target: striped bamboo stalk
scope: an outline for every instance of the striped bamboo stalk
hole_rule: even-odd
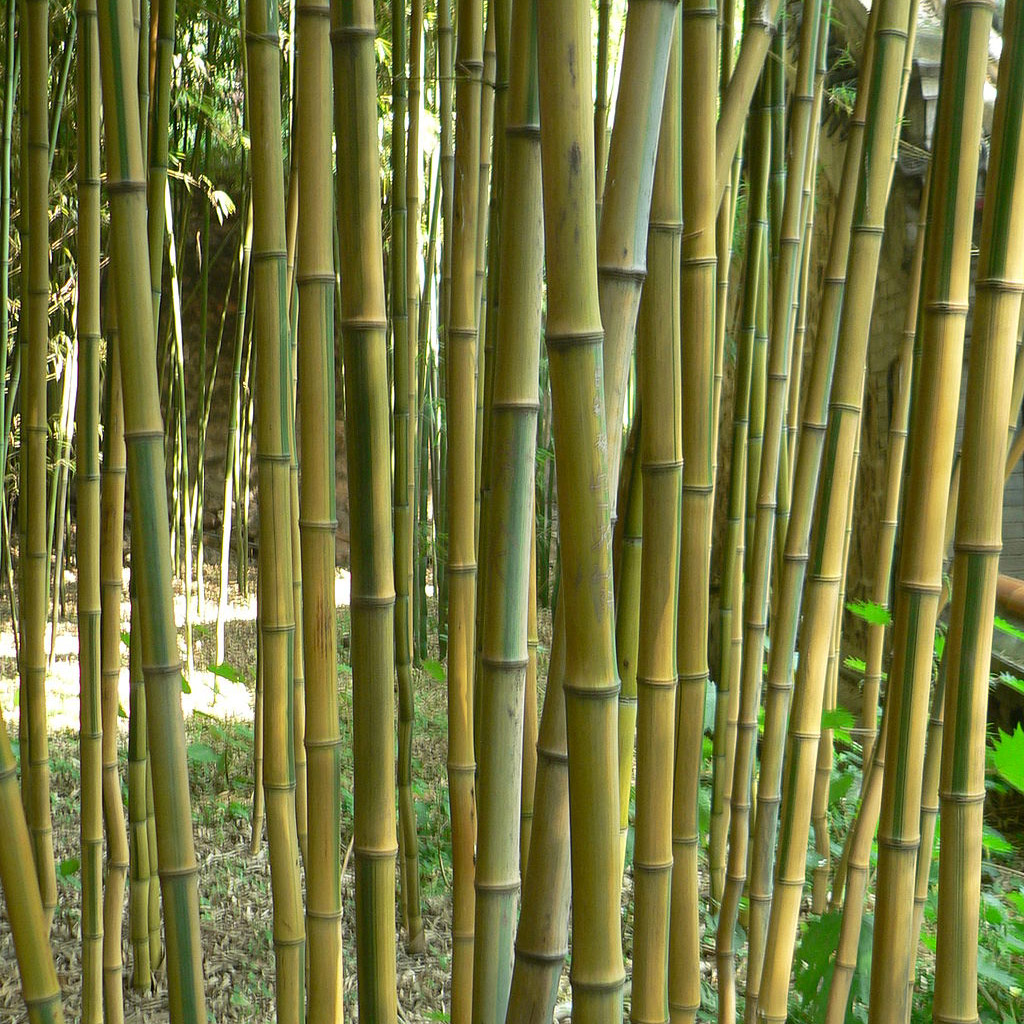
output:
[[[528,636],[532,541],[543,257],[535,4],[521,0],[513,6],[509,55],[510,72],[501,214],[501,268],[491,414],[492,474],[487,516],[486,559],[492,567],[483,603],[480,697],[479,831],[476,878],[475,935],[479,947],[474,960],[473,1019],[480,1022],[505,1020],[509,997],[519,877],[519,798],[525,688],[528,684]]]
[[[571,971],[575,1019],[581,1022],[621,1020],[623,971],[619,914],[620,867],[617,838],[618,804],[616,759],[607,755],[616,742],[618,680],[615,666],[607,437],[604,403],[601,314],[599,299],[595,214],[590,5],[585,2],[569,4],[544,1],[538,12],[540,103],[548,294],[547,339],[559,494],[569,497],[561,528],[562,579],[558,601],[565,610],[565,696],[568,750],[574,944]],[[612,219],[607,205],[601,223]]]
[[[446,340],[447,494],[448,553],[446,576],[448,580],[448,768],[452,831],[453,901],[452,997],[451,1024],[466,1024],[472,1017],[474,897],[475,803],[475,758],[473,742],[473,708],[477,571],[475,527],[476,495],[476,374],[477,370],[476,225],[478,215],[483,57],[483,7],[480,0],[459,0],[456,69],[455,179],[453,205],[450,306]]]
[[[21,416],[22,445],[20,505],[24,510],[24,537],[21,557],[20,610],[23,635],[19,661],[22,690],[21,714],[27,718],[27,742],[21,749],[24,788],[27,784],[26,812],[47,930],[51,925],[57,900],[50,803],[50,783],[46,707],[46,657],[44,643],[48,573],[46,506],[47,438],[48,433],[46,380],[49,324],[49,247],[48,16],[48,0],[25,0],[22,12],[25,71],[24,80],[26,181],[24,200],[27,228],[22,259],[24,278],[24,322],[18,334],[22,351]]]
[[[275,4],[248,0],[246,43],[252,162],[254,222],[253,247],[255,311],[256,386],[255,423],[259,476],[258,499],[260,514],[259,576],[264,708],[264,785],[274,913],[273,934],[276,971],[276,1003],[279,1022],[303,1019],[305,1002],[305,930],[300,878],[294,738],[295,597],[293,586],[291,452],[293,436],[287,282],[284,178],[279,135],[281,116],[278,10]]]
[[[952,460],[969,281],[971,223],[973,219],[988,40],[993,9],[988,5],[953,2],[946,6],[942,70],[933,155],[933,172],[921,298],[923,310],[916,343],[919,372],[915,374],[911,435],[907,473],[907,506],[916,528],[904,531],[895,601],[894,650],[887,700],[891,717],[880,807],[878,874],[869,1017],[871,1024],[906,1020],[907,978],[916,952],[911,940],[915,865],[918,853],[926,711],[931,672],[931,645],[940,596],[943,549],[942,527]]]
[[[681,329],[681,357],[684,368],[682,510],[684,526],[680,547],[677,652],[678,683],[673,792],[671,810],[673,865],[671,876],[668,1000],[672,1023],[694,1021],[701,1001],[698,860],[698,791],[703,748],[702,743],[705,694],[708,678],[707,641],[708,636],[711,538],[714,507],[714,451],[715,431],[713,411],[715,345],[716,249],[715,155],[713,143],[717,97],[717,6],[715,0],[683,0],[682,83],[683,94],[682,216],[686,229],[682,240],[680,277],[681,303],[686,312]]]
[[[680,326],[680,275],[682,236],[681,152],[681,19],[676,25],[668,70],[652,198],[648,245],[649,271],[638,318],[638,376],[646,417],[641,435],[644,517],[647,527],[643,545],[639,621],[640,638],[637,667],[637,716],[636,845],[634,859],[634,913],[631,1021],[668,1023],[669,1011],[667,986],[672,858],[672,779],[675,738],[676,646],[683,466],[683,428]]]
[[[939,859],[938,922],[934,1006],[934,1019],[978,1020],[977,975],[988,692],[995,596],[1002,542],[1003,445],[1010,406],[1013,362],[1024,282],[1024,178],[1019,157],[1024,124],[1024,18],[1017,1],[1006,5],[999,81],[986,186],[970,352],[962,456],[962,479],[954,545],[953,590],[947,652],[946,720],[939,785],[942,842]],[[922,847],[919,859],[931,853]]]
[[[100,91],[95,0],[83,0],[76,6],[80,30],[78,61],[78,305],[77,319],[78,375],[76,478],[76,556],[78,572],[78,612],[80,699],[81,830],[82,1024],[99,1024],[103,1019],[103,872],[101,655],[100,640],[101,596],[99,556],[100,538],[100,211]]]
[[[332,136],[333,89],[327,0],[304,0],[296,8],[296,96],[295,145],[299,178],[296,272],[297,300],[298,437],[303,455],[299,516],[302,564],[302,624],[306,677],[305,691],[309,845],[306,861],[309,1019],[334,1024],[343,1020],[340,813],[340,738],[337,689],[337,647],[334,591],[337,518],[335,490],[335,408],[334,317],[335,279],[333,243]]]
[[[397,1013],[395,950],[395,855],[397,851],[394,756],[394,592],[391,510],[385,301],[380,213],[380,169],[377,151],[377,92],[374,47],[375,24],[372,2],[331,3],[335,85],[335,133],[339,141],[336,200],[341,274],[341,313],[345,378],[346,441],[352,532],[351,608],[355,782],[356,947],[360,1020],[395,1024]]]
[[[126,463],[117,305],[111,301],[107,333],[108,344],[103,419],[104,427],[100,506],[101,672],[102,771],[102,799],[107,848],[107,857],[103,909],[104,926],[103,955],[104,1016],[107,1021],[119,1024],[123,1019],[121,930],[125,881],[130,865],[118,764],[117,737],[119,702],[118,686],[121,663],[120,607],[123,589],[123,536]]]
[[[122,54],[137,52],[131,32],[130,11],[124,6],[105,2],[99,6],[100,47],[111,214],[112,254],[119,330],[118,349],[123,377],[133,383],[123,396],[129,482],[135,500],[133,520],[144,561],[140,563],[138,585],[147,703],[147,724],[154,793],[159,867],[165,917],[171,1022],[206,1020],[199,940],[198,892],[181,702],[181,673],[174,620],[163,435],[156,373],[153,319],[147,293],[150,281],[146,233],[145,185],[134,58],[124,61]]]

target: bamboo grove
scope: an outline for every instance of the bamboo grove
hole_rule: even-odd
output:
[[[15,678],[0,693],[0,939],[9,932],[29,1022],[62,1021],[70,984],[83,1024],[131,1020],[130,993],[161,991],[172,1024],[213,1020],[202,903],[218,861],[197,857],[195,765],[183,697],[202,673],[243,678],[227,661],[233,608],[253,606],[250,857],[268,862],[274,1012],[279,1022],[405,1022],[398,964],[440,963],[446,982],[431,1018],[466,1024],[758,1022],[1001,1022],[979,929],[992,922],[992,793],[1010,807],[1024,771],[994,767],[989,701],[1000,596],[1006,486],[1023,451],[1024,17],[1021,0],[860,0],[255,0],[207,5],[185,0],[4,0],[0,202],[0,581]],[[52,807],[53,658],[61,628],[74,635],[78,714],[74,888]],[[443,732],[445,847],[432,852],[444,898],[431,902],[419,783],[424,729]],[[70,978],[50,944],[72,900],[80,969]],[[1024,934],[1008,952],[1007,988],[1020,1003]],[[418,702],[439,685],[445,713],[427,720]]]

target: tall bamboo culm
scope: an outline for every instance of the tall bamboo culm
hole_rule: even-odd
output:
[[[525,690],[528,684],[529,651],[528,640],[536,444],[543,257],[535,2],[517,0],[512,4],[509,87],[504,167],[499,291],[490,432],[493,453],[490,494],[487,506],[486,559],[492,566],[483,600],[480,698],[479,829],[476,880],[475,936],[478,948],[474,961],[473,1020],[480,1023],[505,1020],[510,991],[519,878],[519,809]]]
[[[17,766],[3,717],[0,710],[0,817],[5,823],[5,840],[0,845],[0,883],[6,896],[6,907],[20,973],[29,1024],[64,1024],[61,996],[35,871],[31,843],[17,780]]]
[[[280,62],[277,6],[271,3],[247,0],[247,50],[254,217],[253,253],[256,306],[254,331],[257,365],[256,437],[259,474],[260,543],[259,547],[260,611],[264,704],[264,785],[274,911],[273,933],[276,969],[276,995],[278,1022],[303,1020],[305,1001],[305,935],[295,798],[295,759],[293,727],[293,697],[296,624],[293,587],[291,446],[293,441],[290,350],[287,320],[285,209],[283,167],[280,155]]]
[[[395,946],[395,855],[397,851],[394,756],[394,590],[391,509],[389,402],[386,342],[386,319],[380,215],[380,169],[377,146],[377,92],[374,48],[375,20],[370,0],[349,3],[333,0],[331,10],[335,84],[335,131],[338,142],[336,204],[341,260],[341,320],[344,350],[346,437],[352,531],[351,644],[353,687],[354,811],[357,976],[360,1020],[395,1024],[397,1013]]]
[[[327,0],[303,0],[296,8],[296,91],[295,146],[299,179],[296,276],[298,307],[297,338],[298,399],[298,435],[303,457],[299,515],[302,567],[302,622],[305,676],[308,830],[306,927],[308,936],[308,1019],[333,1024],[343,1020],[340,815],[340,738],[337,689],[337,631],[334,592],[337,519],[335,489],[335,404],[332,131],[333,89]]]
[[[913,527],[904,531],[894,606],[894,654],[886,703],[890,717],[880,809],[878,871],[869,1017],[871,1024],[892,1024],[906,1020],[908,992],[906,982],[916,951],[912,931],[915,868],[920,838],[921,788],[933,635],[940,597],[944,542],[943,531],[953,450],[969,282],[971,225],[973,221],[991,5],[953,2],[946,6],[942,69],[934,145],[925,261],[921,292],[922,312],[915,348],[915,380],[906,484],[906,505]]]
[[[483,59],[483,8],[480,0],[459,0],[456,63],[455,173],[451,249],[451,287],[447,334],[446,368],[447,458],[446,496],[448,537],[448,637],[447,660],[448,692],[448,769],[452,827],[453,925],[451,1024],[466,1024],[472,1017],[474,898],[474,854],[476,838],[473,724],[477,566],[476,561],[476,373],[477,369],[476,224],[479,204],[480,138]]]
[[[680,271],[682,236],[682,207],[680,155],[681,119],[681,18],[676,23],[668,70],[653,188],[648,244],[648,275],[638,316],[638,374],[645,416],[640,434],[645,532],[641,557],[637,699],[636,843],[634,853],[634,916],[631,1021],[668,1023],[669,1015],[667,984],[672,866],[672,782],[675,736],[676,653],[683,462],[683,427],[680,328]]]
[[[19,662],[24,697],[20,713],[27,718],[27,744],[21,748],[27,816],[47,931],[52,921],[57,899],[50,805],[50,777],[46,709],[46,658],[44,645],[48,566],[47,541],[47,376],[49,281],[49,262],[48,0],[24,0],[22,11],[25,63],[23,98],[27,113],[23,125],[28,137],[22,152],[27,156],[25,207],[28,228],[23,255],[25,289],[24,320],[18,334],[22,350],[21,414],[22,446],[20,504],[24,506],[24,528],[21,564],[20,611],[23,636]]]
[[[78,288],[77,339],[79,348],[78,377],[76,480],[80,712],[82,936],[82,1024],[100,1024],[103,1019],[103,863],[102,772],[100,531],[100,175],[100,91],[96,0],[81,0],[76,8],[80,26],[78,56]]]
[[[101,653],[102,799],[107,848],[107,858],[103,900],[104,931],[103,956],[104,1015],[107,1021],[119,1024],[123,1017],[121,930],[125,881],[129,868],[129,849],[127,844],[117,748],[119,696],[118,686],[121,664],[120,606],[123,594],[123,539],[126,463],[119,336],[116,301],[111,303],[107,326],[107,358],[103,417],[104,441],[101,477],[99,560],[101,599]],[[109,286],[117,293],[116,281]]]
[[[133,497],[133,525],[144,560],[137,567],[147,705],[147,722],[153,782],[159,868],[165,915],[170,1016],[172,1022],[204,1022],[206,1017],[200,950],[198,894],[181,699],[181,674],[174,617],[163,437],[155,359],[155,342],[149,290],[144,162],[140,138],[135,59],[136,48],[128,6],[105,2],[99,6],[100,47],[111,214],[111,238],[119,333],[118,348],[123,376],[133,382],[123,397],[129,483]]]
[[[597,277],[590,24],[590,4],[543,1],[538,13],[540,104],[548,294],[547,340],[552,391],[558,492],[576,497],[562,523],[562,577],[559,600],[565,609],[565,692],[568,746],[574,945],[571,972],[575,1018],[583,1024],[621,1020],[623,969],[619,915],[619,884],[617,759],[607,755],[616,745],[618,680],[615,667],[608,481],[601,322]]]
[[[1020,155],[1024,123],[1024,17],[1019,3],[1013,0],[1006,6],[999,79],[986,188],[970,350],[962,456],[961,486],[954,544],[953,591],[948,639],[944,737],[939,788],[942,841],[939,858],[938,922],[934,1008],[935,1019],[978,1020],[977,936],[979,927],[989,666],[1002,534],[1002,507],[1005,437],[1024,278],[1024,172]]]
[[[708,673],[707,651],[711,536],[714,505],[714,440],[713,405],[715,346],[716,250],[715,151],[713,146],[717,97],[717,6],[715,0],[682,0],[682,83],[683,95],[682,211],[684,227],[680,272],[682,305],[681,356],[684,368],[682,506],[684,528],[680,548],[677,651],[678,682],[673,791],[671,814],[673,858],[668,1002],[673,1024],[694,1021],[700,1005],[700,960],[698,862],[698,792],[702,753],[703,715]]]

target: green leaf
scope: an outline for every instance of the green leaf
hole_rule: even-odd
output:
[[[855,777],[851,773],[846,772],[832,779],[829,790],[829,807],[835,807],[844,798],[851,788]]]
[[[442,682],[446,682],[446,674],[444,666],[438,661],[433,659],[425,659],[422,663],[422,668],[437,681]]]
[[[870,624],[883,625],[891,625],[892,618],[888,610],[882,605],[869,601],[853,601],[846,604],[847,611]]]
[[[1024,681],[1009,672],[1005,671],[1000,673],[997,678],[998,682],[1019,693],[1024,695]]]
[[[822,730],[829,729],[836,731],[848,731],[855,723],[854,715],[845,708],[837,707],[830,710],[824,710],[822,714],[821,723]]]
[[[844,660],[844,665],[854,671],[860,673],[866,673],[866,665],[865,660],[849,655]]]
[[[197,742],[188,745],[187,750],[187,756],[189,760],[197,764],[212,763],[217,763],[220,759],[220,755],[209,745],[201,742]]]
[[[60,861],[58,868],[58,873],[63,878],[68,878],[78,873],[80,869],[80,862],[78,858],[74,857],[70,857]]]
[[[1024,640],[1024,632],[1005,619],[998,616],[994,617],[994,628],[1015,639]]]
[[[1019,723],[1011,736],[1000,730],[998,739],[994,742],[992,757],[994,766],[998,774],[1011,786],[1019,792],[1024,793],[1024,729]]]
[[[242,682],[244,677],[240,671],[228,662],[209,666],[209,670],[213,675],[218,676],[232,682],[238,683]]]
[[[984,850],[990,854],[1009,854],[1013,852],[1014,848],[1012,844],[997,830],[986,823],[983,827],[982,843]]]
[[[182,672],[181,679],[181,687],[182,693],[189,694],[192,692],[189,681],[186,675]]]
[[[127,631],[121,631],[120,636],[121,642],[126,648],[130,646],[130,633]]]

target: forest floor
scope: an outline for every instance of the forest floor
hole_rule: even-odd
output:
[[[186,720],[209,1022],[269,1022],[275,1018],[270,871],[265,835],[256,854],[251,855],[253,699],[256,664],[255,598],[242,602],[233,583],[225,630],[225,674],[213,674],[218,583],[213,566],[207,566],[204,615],[193,623],[194,670],[182,699]],[[414,672],[416,699],[413,762],[413,787],[421,852],[420,869],[427,951],[417,955],[407,954],[397,920],[399,1020],[404,1023],[447,1020],[451,946],[450,835],[446,762],[446,689],[439,663],[429,660]],[[81,1019],[81,961],[79,833],[78,666],[73,579],[64,617],[58,624],[47,688],[55,859],[58,866],[58,907],[51,933],[67,1021]],[[339,624],[339,690],[343,747],[342,851],[348,848],[352,832],[352,712],[348,644],[348,573],[339,571],[335,587]],[[128,938],[127,895],[122,940],[126,1021],[158,1024],[168,1019],[165,969],[157,970],[155,992],[136,992],[131,985],[132,948]],[[0,890],[0,1021],[20,1024],[26,1018],[3,895]],[[0,606],[0,706],[6,711],[8,731],[16,744],[17,671],[9,605]],[[344,986],[347,1018],[357,1020],[353,864],[349,857],[342,882],[344,921]],[[123,789],[127,798],[127,717],[120,719],[119,753]],[[121,708],[128,709],[127,646],[122,646]],[[542,659],[546,661],[550,616],[542,615]],[[122,631],[129,630],[128,602],[122,606]],[[436,635],[431,630],[430,657],[437,659]],[[182,623],[184,606],[179,587],[177,618]],[[185,661],[184,629],[179,629],[180,650]]]

